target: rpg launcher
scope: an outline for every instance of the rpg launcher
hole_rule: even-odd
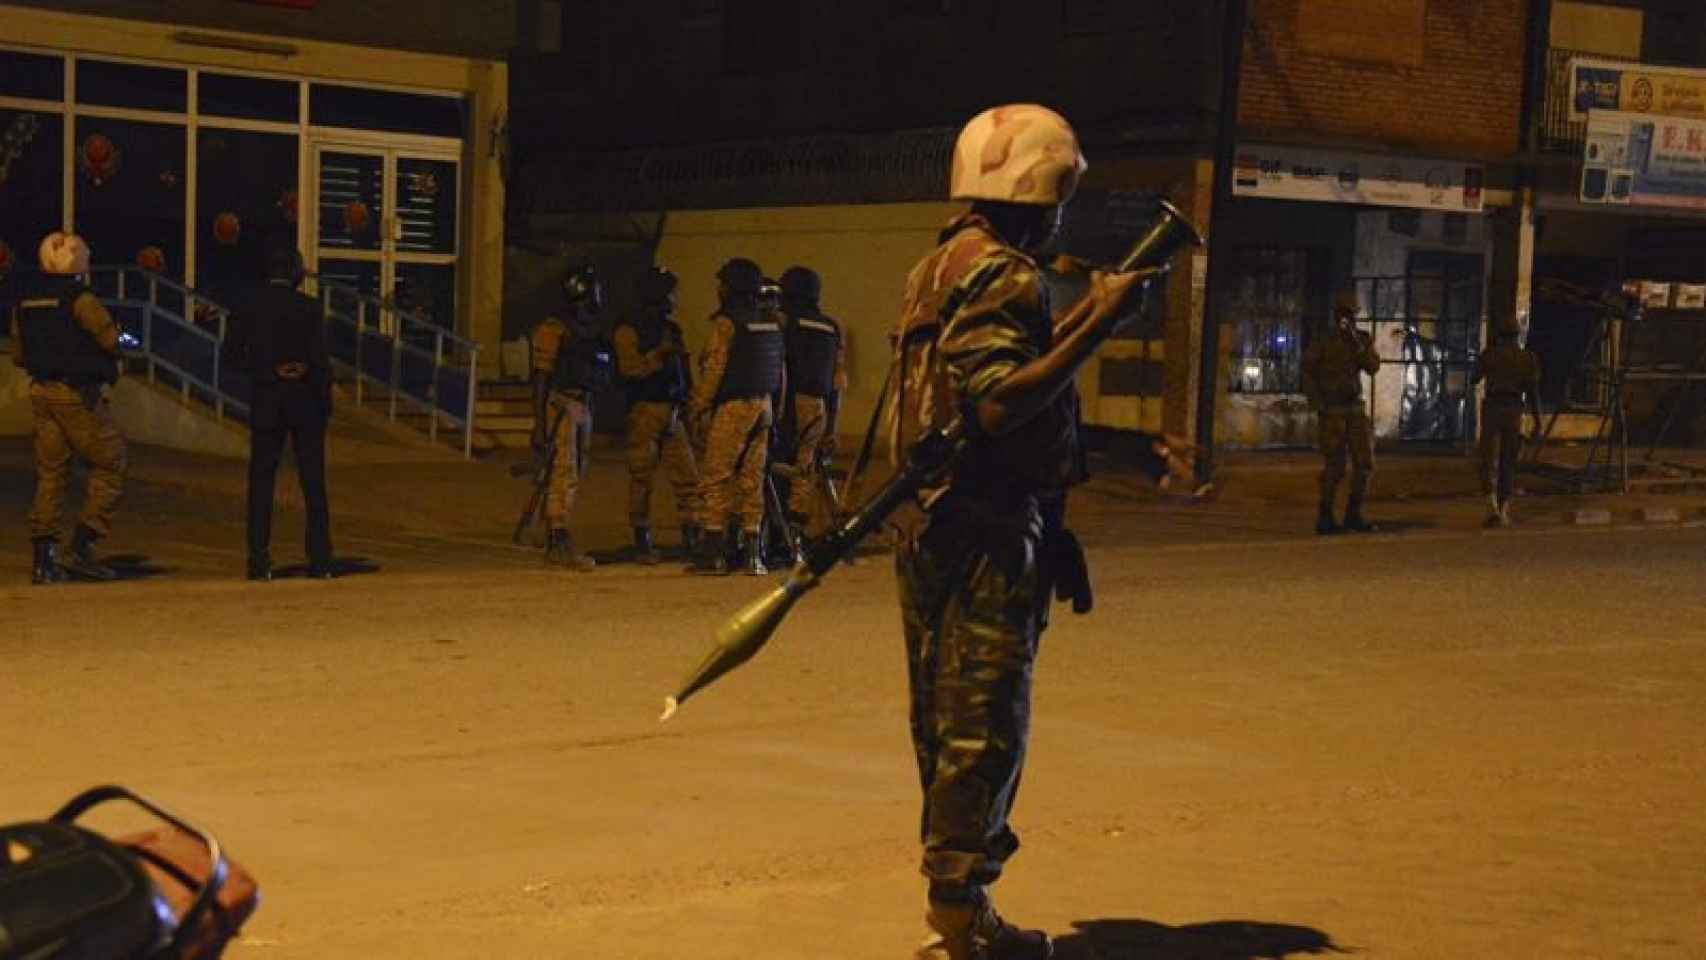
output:
[[[969,439],[964,423],[958,419],[923,436],[907,450],[902,468],[835,530],[805,546],[804,559],[793,567],[781,585],[741,609],[717,630],[715,646],[672,696],[667,697],[660,720],[669,720],[688,698],[752,658],[762,649],[801,598],[821,583],[821,579],[926,483],[947,473],[965,450]],[[1113,272],[1164,271],[1175,255],[1188,247],[1205,245],[1200,231],[1171,203],[1162,201],[1155,221]]]

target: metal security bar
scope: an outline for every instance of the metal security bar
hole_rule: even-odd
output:
[[[149,383],[173,380],[185,401],[205,404],[218,420],[234,417],[247,421],[250,395],[247,378],[237,372],[222,369],[221,347],[229,320],[229,310],[190,287],[141,268],[127,265],[91,267],[89,284],[119,323],[121,351],[126,357],[145,364]]]
[[[437,442],[441,423],[461,431],[464,457],[472,458],[477,396],[479,344],[425,320],[419,312],[398,307],[395,303],[346,284],[310,274],[327,327],[328,345],[334,366],[351,376],[358,406],[366,402],[369,389],[382,389],[389,419],[397,421],[399,401],[426,415],[428,437]]]

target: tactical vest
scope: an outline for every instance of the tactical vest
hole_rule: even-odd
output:
[[[753,399],[768,396],[776,392],[782,384],[785,345],[780,314],[760,313],[755,306],[722,310],[733,323],[735,333],[716,400]]]
[[[76,387],[115,382],[118,377],[118,358],[102,349],[96,341],[77,324],[72,304],[89,288],[73,277],[39,276],[29,281],[17,303],[18,327],[26,371],[33,380],[62,382]]]
[[[818,397],[827,397],[834,392],[834,376],[841,332],[834,320],[819,313],[813,313],[789,317],[785,332],[787,367],[790,387],[797,393]]]
[[[686,399],[688,387],[686,356],[678,353],[665,359],[660,369],[647,377],[626,381],[629,403],[644,402],[679,403]],[[644,321],[637,320],[628,325],[635,331],[639,351],[644,354],[656,349],[664,343],[666,336],[680,337],[676,325],[665,317],[653,316]]]
[[[569,329],[559,347],[552,376],[552,388],[558,391],[575,391],[594,392],[608,387],[612,381],[614,362],[611,347],[601,337],[580,335]]]

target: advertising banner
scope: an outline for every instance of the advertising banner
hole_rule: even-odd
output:
[[[1569,120],[1583,122],[1590,111],[1604,110],[1706,119],[1706,70],[1650,66],[1637,63],[1572,57],[1569,70],[1570,98]]]
[[[1706,120],[1595,110],[1588,119],[1580,197],[1584,203],[1607,203],[1706,210]]]
[[[1240,144],[1236,152],[1233,181],[1234,196],[1397,207],[1456,212],[1479,212],[1483,209],[1484,169],[1481,165],[1456,161],[1331,151],[1304,147]]]

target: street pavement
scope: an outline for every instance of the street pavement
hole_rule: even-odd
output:
[[[703,654],[718,623],[769,581],[685,578],[674,568],[611,563],[586,576],[550,571],[507,537],[527,488],[493,464],[351,464],[334,469],[335,538],[352,574],[335,581],[241,581],[240,466],[140,448],[111,552],[129,556],[133,578],[118,584],[30,588],[20,523],[0,554],[1,722],[8,760],[0,819],[38,817],[87,784],[124,782],[214,830],[261,881],[264,903],[231,958],[904,958],[922,936],[916,784],[906,733],[904,664],[888,563],[879,553],[836,573],[803,603],[766,652],[658,724],[662,699]],[[1482,530],[1472,474],[1461,457],[1386,458],[1374,511],[1391,533],[1314,538],[1310,461],[1284,456],[1233,458],[1219,500],[1170,499],[1114,468],[1073,499],[1093,565],[1098,607],[1084,618],[1058,608],[1038,668],[1033,750],[1014,820],[1025,844],[996,893],[1006,914],[1054,932],[1065,960],[1252,960],[1349,952],[1374,958],[1705,957],[1706,630],[1699,495],[1666,495],[1683,522],[1638,522],[1639,498],[1529,497],[1511,530]],[[626,536],[620,459],[602,450],[576,529],[612,557]],[[21,516],[29,490],[26,450],[0,444],[0,508]],[[287,504],[275,531],[280,562],[297,559],[301,515]],[[1565,511],[1602,506],[1614,514],[1608,526],[1568,526]]]

